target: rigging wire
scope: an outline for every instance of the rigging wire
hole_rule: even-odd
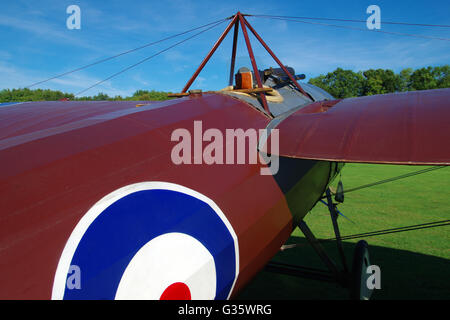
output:
[[[204,30],[206,31],[233,17],[228,17],[197,27],[188,30],[138,47],[114,55],[91,63],[63,73],[54,76],[44,80],[33,83],[24,88],[29,88],[53,80],[90,67],[119,57],[142,49],[154,45],[206,27],[213,26]],[[372,31],[390,34],[416,37],[439,40],[450,41],[450,38],[443,38],[421,35],[395,32],[391,32],[379,30],[371,30],[348,26],[327,24],[323,23],[303,21],[297,19],[314,20],[326,20],[352,22],[366,22],[364,20],[329,18],[302,17],[288,16],[264,15],[255,15],[247,14],[244,16],[250,16],[289,21],[303,23],[320,25],[366,31]],[[161,53],[168,50],[174,46],[172,46],[152,56],[147,58],[105,79],[86,89],[81,91],[74,96],[76,96],[92,88],[99,84],[104,82],[121,73],[138,65],[143,62],[148,60]],[[450,25],[424,24],[414,23],[396,22],[382,21],[386,24],[391,24],[415,26],[448,28]],[[193,37],[187,39],[176,44],[177,45]]]
[[[63,73],[59,74],[47,79],[40,81],[34,83],[25,87],[26,88],[30,88],[37,85],[47,82],[51,80],[56,79],[75,72],[82,70],[101,63],[111,60],[116,58],[142,49],[180,36],[208,26],[223,22],[227,20],[227,18],[225,18],[197,27],[188,30],[168,37],[152,42],[143,45],[123,52],[117,54],[91,63],[77,68]]]
[[[386,183],[406,178],[417,175],[436,170],[445,168],[448,166],[435,166],[431,167],[412,172],[397,176],[367,184],[352,188],[343,191],[343,195],[344,194],[367,188]],[[325,199],[326,197],[325,196],[320,199]]]
[[[450,220],[444,220],[442,221],[438,221],[420,224],[414,225],[395,228],[379,230],[375,231],[357,234],[342,236],[341,235],[340,240],[349,240],[367,237],[396,233],[426,229],[430,228],[441,227],[450,225]],[[296,243],[292,244],[283,245],[281,248],[282,251],[288,249],[305,246],[309,245],[305,243]],[[317,240],[318,243],[333,241],[339,240],[335,236],[334,238],[320,239]]]
[[[349,240],[367,237],[396,233],[418,230],[437,227],[441,227],[450,225],[450,220],[445,220],[441,221],[438,221],[414,225],[395,228],[379,230],[375,231],[357,234],[342,236],[341,235],[340,240]],[[353,192],[359,190],[377,185],[389,182],[402,179],[413,176],[440,169],[447,167],[445,166],[436,166],[428,168],[393,177],[369,184],[364,185],[350,189],[344,191],[343,193]],[[282,251],[288,249],[299,247],[306,246],[306,244],[301,244],[297,243],[295,244],[291,244],[283,245],[281,248]],[[318,243],[325,242],[334,241],[338,240],[336,236],[335,238],[321,239],[317,240]]]
[[[341,237],[341,240],[347,240],[365,237],[382,235],[386,234],[403,232],[415,230],[419,230],[428,228],[439,227],[443,226],[450,225],[450,220],[442,220],[444,221],[439,221],[421,224],[415,225],[396,228],[381,230],[370,232],[345,236]],[[335,240],[335,238],[330,238],[332,239],[325,239],[329,241],[331,240]]]
[[[211,26],[193,35],[174,44],[152,55],[141,60],[136,63],[125,68],[117,72],[102,80],[95,83],[89,87],[80,91],[74,95],[77,96],[109,80],[114,77],[127,71],[163,53],[174,47],[179,45],[205,32],[221,24],[227,20],[228,19],[223,19]]]
[[[255,17],[280,18],[294,19],[309,20],[322,20],[329,21],[352,22],[358,22],[364,23],[368,22],[365,20],[349,19],[329,18],[307,17],[285,16],[269,15],[250,15]],[[404,25],[409,26],[432,27],[450,28],[450,25],[430,24],[413,23],[399,22],[386,21],[382,21],[383,24]]]
[[[306,21],[294,19],[285,18],[281,18],[266,16],[258,16],[264,18],[276,20],[288,21],[316,25],[329,26],[339,28],[349,29],[363,31],[382,33],[394,35],[413,37],[429,39],[433,40],[450,41],[450,38],[446,38],[414,34],[397,32],[380,30],[370,30],[366,28],[362,28],[350,26],[330,24],[317,22]]]
[[[347,193],[374,186],[377,185],[399,180],[413,176],[436,170],[446,168],[446,166],[435,166],[433,167],[427,168],[420,170],[408,173],[398,176],[393,177],[376,182],[364,185],[346,190],[344,190],[344,193]]]

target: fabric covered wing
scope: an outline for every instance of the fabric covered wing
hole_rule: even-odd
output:
[[[330,101],[317,102],[295,112],[280,122],[276,128],[279,129],[279,154],[287,157],[347,162],[403,164],[426,165],[450,165],[450,89],[431,90],[371,96]]]

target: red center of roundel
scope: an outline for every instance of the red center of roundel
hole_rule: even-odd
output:
[[[162,294],[160,298],[160,300],[191,300],[191,294],[188,286],[185,284],[181,282],[176,282],[167,287]]]

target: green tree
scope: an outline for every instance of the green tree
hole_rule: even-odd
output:
[[[101,92],[100,91],[97,95],[92,97],[92,100],[99,101],[103,101],[112,99],[106,94]]]
[[[18,89],[4,89],[0,91],[0,102],[14,102],[37,101],[46,101],[50,100],[54,101],[66,98],[70,99],[74,99],[74,94],[64,93],[60,91],[55,91],[47,89],[46,90],[40,89],[31,90],[27,88],[20,88]]]
[[[406,91],[410,90],[410,84],[411,80],[410,79],[413,72],[413,69],[411,68],[407,68],[400,71],[402,72],[399,73],[400,81],[400,90],[398,91]]]
[[[144,90],[138,90],[130,97],[126,99],[129,100],[134,100],[138,101],[141,100],[146,101],[144,100],[156,101],[160,101],[169,99],[166,92],[162,92],[151,90],[152,91]]]
[[[336,70],[326,75],[321,75],[315,78],[310,79],[309,83],[317,86],[323,89],[328,92],[332,95],[337,98],[344,98],[360,96],[363,91],[363,82],[364,78],[361,72],[356,73],[350,70],[345,70],[338,67]]]
[[[339,68],[332,72],[310,79],[309,83],[317,86],[325,90],[337,98],[345,98],[366,95],[381,94],[400,91],[423,90],[442,88],[450,88],[450,65],[442,65],[444,66],[428,67],[414,70],[410,68],[401,70],[399,74],[395,74],[392,70],[386,69],[371,69],[361,72],[356,72]],[[89,100],[105,100],[158,101],[170,99],[167,92],[142,90],[138,90],[128,97],[123,97],[119,95],[110,98],[107,94],[101,92],[94,96],[75,97],[74,94],[46,89],[38,89],[18,88],[16,89],[6,89],[0,90],[0,102],[48,101],[53,101],[63,99],[88,101]]]
[[[450,88],[450,65],[443,65],[445,66],[430,67],[413,70],[412,68],[408,68],[401,70],[399,74],[395,74],[391,69],[371,69],[361,72],[355,72],[338,68],[333,72],[310,79],[309,83],[322,88],[337,98],[343,98],[357,96],[416,90],[424,90],[440,88]]]
[[[439,66],[434,68],[433,73],[435,78],[437,82],[437,87],[440,88],[450,88],[450,65],[446,65],[442,66]]]
[[[433,68],[431,67],[426,67],[428,68],[423,68],[415,70],[411,75],[410,80],[410,90],[426,90],[430,89],[437,88],[437,82],[433,73]]]
[[[395,74],[392,70],[388,69],[370,69],[363,72],[364,77],[365,79],[363,83],[363,95],[369,95],[390,93],[394,92],[401,91],[402,85],[401,77]]]

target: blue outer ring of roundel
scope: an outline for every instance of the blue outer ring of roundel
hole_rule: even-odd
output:
[[[105,209],[90,225],[79,243],[70,264],[79,266],[81,271],[81,289],[71,289],[65,288],[64,299],[114,299],[121,278],[127,266],[139,249],[152,239],[163,234],[173,232],[185,233],[195,238],[203,244],[214,258],[216,270],[216,299],[227,299],[235,279],[236,265],[235,246],[232,236],[224,223],[214,210],[206,203],[190,195],[170,190],[151,189],[131,193],[118,200]]]

